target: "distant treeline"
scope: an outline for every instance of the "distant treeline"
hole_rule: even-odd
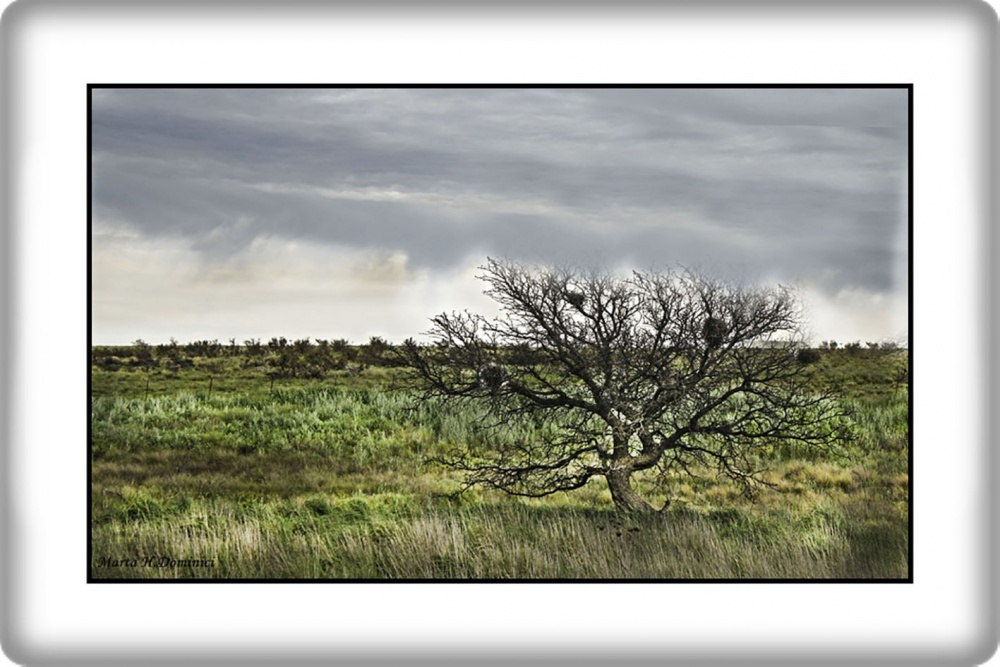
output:
[[[123,369],[163,369],[177,371],[193,368],[196,360],[216,359],[223,360],[229,359],[245,367],[257,368],[274,377],[321,378],[327,372],[341,370],[363,370],[370,366],[389,366],[398,365],[393,351],[395,346],[374,335],[366,344],[352,344],[346,340],[305,339],[289,340],[283,337],[272,338],[266,342],[259,339],[248,339],[239,344],[234,338],[225,343],[215,340],[203,340],[186,343],[180,343],[173,339],[167,344],[150,344],[140,339],[127,346],[96,346],[91,349],[91,364],[101,369],[111,371]]]
[[[894,351],[900,349],[900,345],[896,341],[866,342],[863,346],[861,341],[848,342],[842,345],[834,340],[821,342],[818,349],[823,350],[833,350],[842,349],[851,352],[858,352],[863,350],[872,351]]]
[[[164,344],[151,344],[139,339],[128,345],[91,347],[91,365],[106,371],[159,369],[177,371],[194,368],[195,362],[215,359],[262,371],[273,378],[321,378],[331,371],[349,371],[360,372],[370,367],[397,367],[404,363],[397,346],[378,336],[372,336],[367,343],[354,344],[345,339],[302,339],[290,340],[283,337],[274,337],[265,342],[260,339],[247,339],[241,343],[231,338],[225,343],[215,340],[203,340],[181,343],[173,339]],[[818,362],[822,353],[865,355],[897,351],[900,346],[894,342],[852,342],[841,345],[834,341],[823,341],[817,348],[790,347],[801,363],[808,364]],[[541,361],[537,352],[526,344],[508,347],[504,352],[508,364],[529,365]]]

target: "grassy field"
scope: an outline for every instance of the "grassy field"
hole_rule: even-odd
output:
[[[431,461],[456,445],[488,446],[470,413],[420,401],[399,385],[399,371],[375,364],[340,364],[340,368],[279,375],[233,351],[161,363],[148,350],[96,349],[91,372],[92,576],[97,579],[137,578],[560,579],[788,579],[905,579],[908,575],[908,392],[905,351],[828,351],[808,369],[816,386],[836,385],[851,409],[858,437],[844,452],[830,458],[795,450],[773,451],[767,479],[772,485],[747,499],[732,482],[683,476],[640,481],[657,505],[669,500],[669,508],[656,517],[624,517],[614,511],[606,486],[597,480],[577,492],[528,501],[475,489],[455,498],[461,479]],[[508,437],[538,437],[526,430]]]

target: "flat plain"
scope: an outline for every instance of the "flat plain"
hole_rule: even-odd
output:
[[[761,462],[766,482],[751,495],[709,470],[678,471],[637,480],[663,510],[650,517],[616,512],[605,484],[596,480],[577,491],[528,500],[476,487],[463,492],[461,475],[435,462],[455,447],[489,448],[494,438],[538,438],[551,426],[543,422],[500,433],[482,430],[473,411],[423,400],[405,384],[405,370],[393,367],[384,342],[373,339],[366,346],[324,341],[276,341],[246,345],[214,343],[96,347],[91,349],[91,577],[95,580],[125,579],[536,580],[773,580],[777,579],[902,580],[909,578],[909,378],[907,350],[855,347],[822,351],[806,370],[817,389],[836,387],[851,415],[855,437],[835,453],[775,446]]]

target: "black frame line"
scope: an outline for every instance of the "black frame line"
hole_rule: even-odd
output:
[[[676,84],[628,83],[598,84],[460,84],[450,83],[428,84],[404,84],[382,83],[373,84],[271,83],[253,84],[213,83],[89,83],[87,87],[87,279],[87,414],[87,524],[86,528],[87,564],[86,582],[100,584],[300,584],[537,584],[560,583],[585,584],[867,584],[914,584],[913,451],[913,315],[914,271],[913,206],[914,84],[890,83],[772,83],[754,84],[742,83]],[[906,89],[908,93],[907,161],[908,297],[908,469],[908,577],[899,579],[801,578],[777,579],[744,578],[692,579],[647,579],[643,578],[599,579],[543,578],[523,579],[353,579],[209,578],[187,579],[101,578],[93,575],[92,444],[90,355],[93,343],[93,284],[93,225],[92,90],[105,88],[128,89],[371,89],[398,88],[423,89],[445,88],[454,89],[612,89]]]

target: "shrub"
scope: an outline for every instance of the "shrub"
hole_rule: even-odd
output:
[[[816,363],[821,359],[821,355],[818,350],[810,348],[802,348],[797,351],[796,358],[799,363],[803,365],[808,365]]]

